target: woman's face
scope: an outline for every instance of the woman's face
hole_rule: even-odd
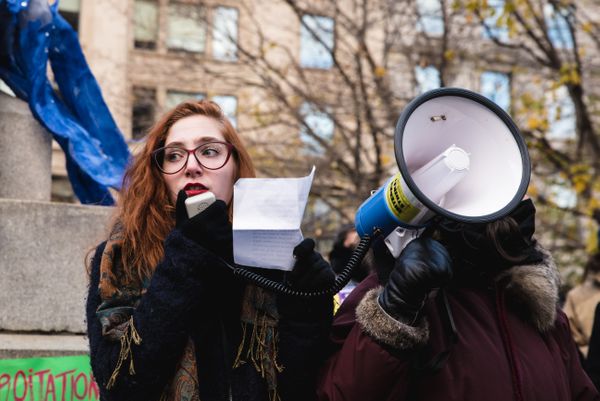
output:
[[[194,194],[210,191],[219,199],[229,205],[232,199],[234,179],[237,167],[234,157],[230,157],[224,166],[216,170],[207,169],[200,165],[194,156],[190,154],[184,167],[178,172],[174,174],[162,174],[168,190],[170,199],[175,204],[179,190],[193,190]],[[213,118],[201,115],[193,115],[178,120],[169,131],[164,146],[178,146],[188,150],[192,150],[204,143],[215,141],[226,142],[221,130],[221,124]]]

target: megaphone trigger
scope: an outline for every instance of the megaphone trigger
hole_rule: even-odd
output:
[[[419,237],[424,230],[425,229],[419,229],[413,230],[400,227],[396,227],[396,229],[389,234],[384,240],[386,246],[394,258],[397,258],[409,242]]]

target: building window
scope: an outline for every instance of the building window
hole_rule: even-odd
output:
[[[548,134],[549,139],[565,140],[574,139],[576,138],[576,127],[575,108],[571,99],[565,86],[562,86],[554,91],[547,94],[547,98],[546,103],[548,111],[548,121],[549,125]]]
[[[133,92],[132,121],[132,139],[137,140],[143,138],[154,122],[156,107],[156,90],[152,88],[134,87]]]
[[[417,0],[417,8],[419,20],[418,23],[418,28],[420,31],[430,35],[439,36],[443,34],[444,30],[444,22],[440,0]]]
[[[434,89],[439,88],[441,85],[440,75],[438,69],[433,66],[429,66],[425,67],[415,66],[415,75],[417,83],[417,93],[420,94],[428,91]]]
[[[184,101],[205,99],[206,95],[204,93],[186,92],[182,91],[168,90],[166,96],[165,106],[165,110],[170,110],[172,109]]]
[[[135,0],[134,9],[134,45],[136,48],[155,49],[158,35],[158,6],[156,0]]]
[[[60,14],[72,27],[78,33],[79,20],[80,8],[80,0],[60,0],[58,10]]]
[[[168,90],[167,92],[164,110],[171,110],[181,103],[185,101],[205,99],[207,94],[196,92],[189,92],[172,90]],[[237,127],[237,100],[236,96],[225,95],[221,96],[212,96],[210,99],[219,105],[224,114],[230,121],[234,127]]]
[[[507,41],[509,38],[508,27],[503,26],[500,18],[504,12],[505,4],[505,0],[489,0],[484,21],[485,26],[483,34],[485,38],[496,38],[502,41]]]
[[[212,53],[214,59],[225,61],[233,61],[237,60],[237,48],[238,26],[238,10],[234,8],[222,7],[218,7],[214,9],[213,22]]]
[[[544,7],[544,14],[548,36],[553,46],[560,49],[572,49],[574,45],[573,42],[573,38],[567,20],[568,17],[566,8],[562,11],[555,8],[550,4],[546,4]]]
[[[311,68],[327,69],[332,67],[333,63],[332,55],[334,43],[334,22],[333,18],[311,15],[302,16],[300,48],[300,62],[302,67]]]
[[[224,95],[222,96],[213,96],[211,100],[218,104],[221,108],[226,117],[230,120],[231,124],[237,129],[237,98],[234,96]]]
[[[483,95],[494,102],[503,109],[508,112],[510,108],[511,102],[510,79],[508,74],[491,71],[482,72],[480,84],[482,96]]]
[[[205,10],[201,5],[170,2],[168,8],[167,41],[167,48],[175,50],[180,50],[197,53],[205,52],[206,30]]]
[[[315,137],[316,136],[325,141],[332,141],[334,130],[334,125],[333,121],[328,114],[320,110],[313,104],[305,101],[300,108],[300,113],[303,119],[303,123],[300,132],[300,139],[305,143],[307,152],[316,155],[322,155],[324,151],[323,147]]]

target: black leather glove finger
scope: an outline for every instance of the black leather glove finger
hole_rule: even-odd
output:
[[[176,227],[187,237],[206,249],[227,261],[231,263],[233,259],[232,232],[232,227],[229,221],[227,206],[222,200],[217,200],[202,212],[188,220],[185,204],[185,200],[187,196],[183,190],[179,192],[176,205]]]
[[[304,291],[324,290],[332,286],[335,281],[335,274],[330,266],[319,253],[314,250],[315,242],[311,239],[305,239],[293,249],[296,260],[293,270],[288,275],[288,282],[293,289]],[[313,323],[330,321],[333,311],[333,296],[324,296],[304,298],[285,295],[277,295],[277,308],[282,318]]]
[[[443,245],[433,239],[420,237],[410,242],[396,260],[394,268],[390,275],[389,279],[378,299],[381,306],[391,317],[409,324],[416,324],[425,301],[432,290],[443,286],[449,282],[452,276],[451,258]]]
[[[320,254],[314,250],[315,244],[314,240],[307,238],[295,247],[293,252],[296,259],[294,267],[288,278],[291,285],[294,289],[303,290],[321,290],[326,289],[332,285],[335,280],[335,273],[328,262]]]

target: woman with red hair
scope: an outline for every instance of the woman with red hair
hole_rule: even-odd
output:
[[[233,263],[232,234],[231,226],[233,186],[236,179],[255,175],[251,159],[235,130],[214,102],[202,100],[182,103],[168,113],[149,131],[145,144],[126,172],[123,189],[108,240],[99,245],[91,262],[91,281],[87,304],[87,317],[92,369],[99,386],[102,400],[309,400],[315,398],[314,381],[332,311],[331,298],[318,298],[306,303],[293,298],[280,296],[235,278],[228,266]],[[294,251],[296,262],[288,280],[293,288],[307,290],[326,287],[332,284],[335,275],[330,267],[314,249],[314,241],[306,239]],[[189,218],[185,208],[186,197],[211,191],[217,200],[201,213]]]

